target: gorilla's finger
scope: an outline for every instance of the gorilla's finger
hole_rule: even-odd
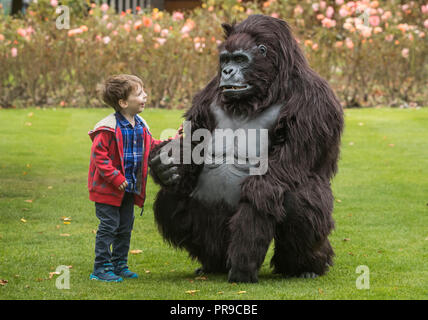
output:
[[[156,166],[161,162],[160,155],[159,153],[158,155],[157,155],[152,159],[151,159],[149,163],[151,167],[152,166]]]
[[[178,171],[178,167],[174,166],[173,166],[164,171],[160,174],[160,178],[164,180],[168,180],[172,175],[177,173]]]
[[[173,160],[174,162],[174,158],[169,157],[166,152],[161,153],[153,158],[150,162],[150,166],[153,167],[158,170],[163,171],[174,165]]]
[[[166,185],[170,185],[178,181],[180,177],[178,174],[175,174],[171,176],[165,183]]]

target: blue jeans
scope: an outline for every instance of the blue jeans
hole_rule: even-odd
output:
[[[111,263],[115,264],[120,261],[124,261],[127,262],[130,245],[131,233],[134,221],[134,194],[126,191],[120,207],[96,202],[95,201],[96,215],[100,221],[96,235],[95,250],[95,255],[94,270],[100,267],[105,263]]]

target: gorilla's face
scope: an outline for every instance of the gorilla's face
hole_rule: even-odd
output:
[[[226,97],[235,98],[241,98],[247,95],[254,94],[254,84],[249,83],[247,73],[250,72],[252,65],[254,62],[254,57],[257,52],[262,55],[266,55],[266,47],[263,45],[259,45],[248,50],[240,49],[230,52],[227,50],[223,50],[220,54],[220,61],[221,77],[219,86],[223,95]]]
[[[226,101],[231,100],[241,100],[264,95],[272,76],[272,72],[270,64],[267,58],[268,51],[267,46],[261,43],[257,44],[248,34],[236,34],[228,38],[224,45],[220,47],[219,58],[219,74],[220,78],[219,87],[221,94]]]

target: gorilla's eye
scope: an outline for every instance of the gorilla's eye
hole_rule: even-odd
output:
[[[248,58],[246,56],[242,55],[237,55],[239,56],[235,56],[234,60],[236,61],[234,62],[240,63],[247,62],[248,60]]]
[[[262,45],[259,45],[258,48],[260,52],[263,56],[266,56],[267,49],[266,46]]]

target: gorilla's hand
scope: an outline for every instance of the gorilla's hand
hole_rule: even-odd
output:
[[[156,175],[163,184],[167,186],[176,184],[179,180],[180,176],[177,172],[178,172],[178,166],[173,163],[173,158],[168,156],[167,152],[162,152],[154,157],[149,163],[151,169]]]

